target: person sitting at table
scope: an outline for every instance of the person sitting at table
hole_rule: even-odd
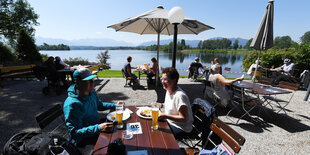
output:
[[[256,65],[258,61],[258,68],[258,69],[262,67],[260,65],[261,61],[257,60],[256,59],[255,63],[252,64],[249,68],[247,72],[248,75],[251,75],[253,71],[256,67],[257,65]]]
[[[82,68],[77,70],[73,73],[73,77],[75,84],[72,84],[68,89],[68,96],[64,103],[63,109],[65,120],[70,136],[79,147],[82,147],[88,144],[95,144],[100,133],[101,132],[108,132],[112,131],[113,123],[111,122],[100,123],[99,119],[98,110],[102,111],[103,110],[111,109],[115,108],[116,104],[115,103],[107,103],[103,102],[99,99],[97,94],[94,88],[94,83],[93,79],[97,75],[92,75],[91,71],[86,68]],[[118,102],[117,104],[124,104],[124,102]]]
[[[226,85],[230,85],[237,81],[241,81],[245,78],[237,78],[233,80],[228,80],[220,74],[220,66],[218,65],[215,65],[211,66],[211,73],[209,76],[208,81],[210,81],[214,90],[216,95],[219,96],[220,100],[221,100],[221,104],[222,106],[227,107],[228,103],[230,102],[231,96],[229,91],[227,90]]]
[[[137,69],[137,67],[131,67],[131,64],[130,64],[132,60],[132,58],[133,57],[129,56],[127,58],[127,64],[126,62],[123,68],[124,73],[126,77],[132,77],[130,78],[134,81],[132,82],[139,84],[139,80],[138,82],[137,77],[133,72],[132,74],[131,69]],[[128,84],[131,85],[131,83]]]
[[[220,63],[218,58],[214,58],[214,64],[213,63],[213,62],[210,63],[214,65],[218,65],[220,68],[220,72],[218,73],[222,75],[222,67]]]
[[[62,70],[62,69],[70,67],[71,66],[62,61],[60,57],[58,56],[55,57],[55,62],[56,70]]]
[[[151,69],[149,73],[147,74],[148,80],[150,84],[154,84],[153,83],[152,77],[156,75],[157,67],[158,69],[158,64],[156,58],[153,57],[151,60],[153,64],[151,68],[149,69]]]
[[[188,78],[192,78],[190,77],[194,76],[195,80],[199,74],[199,68],[203,68],[202,64],[200,62],[199,64],[199,59],[200,58],[196,57],[194,62],[192,62],[188,68],[189,71]]]
[[[160,111],[158,119],[161,120],[167,119],[168,123],[176,138],[183,137],[181,136],[185,133],[190,133],[192,130],[193,117],[192,112],[190,101],[188,97],[184,91],[177,85],[179,77],[179,74],[175,68],[170,67],[163,69],[162,80],[163,87],[166,91],[165,100],[163,106],[166,112],[162,113]]]
[[[50,56],[45,62],[44,61],[42,66],[46,69],[46,70],[48,73],[47,78],[53,82],[58,82],[60,78],[59,79],[59,74],[57,72],[54,60],[54,57]]]
[[[59,56],[56,56],[55,59],[55,64],[56,70],[61,70],[67,67],[70,67],[70,65],[69,65],[64,62],[63,62]],[[58,74],[60,78],[63,83],[63,84],[67,86],[66,75],[65,73],[59,72],[58,73]]]
[[[294,70],[294,63],[292,63],[290,59],[284,59],[284,65],[283,65],[279,67],[274,69],[270,69],[270,71],[273,71],[272,76],[272,78],[273,80],[271,85],[276,86],[274,85],[278,85],[279,82],[283,80],[290,81],[294,79],[291,79],[292,74],[293,76]]]

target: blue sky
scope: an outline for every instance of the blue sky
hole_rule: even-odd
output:
[[[205,40],[214,37],[227,37],[225,38],[240,37],[246,39],[254,37],[263,16],[265,12],[268,0],[27,0],[35,11],[40,16],[38,20],[40,25],[36,27],[36,36],[47,38],[64,39],[68,40],[94,38],[104,38],[113,39],[119,41],[124,41],[136,44],[157,39],[156,35],[142,35],[125,32],[116,32],[112,29],[106,27],[133,16],[137,15],[161,5],[168,10],[175,6],[180,6],[184,11],[186,16],[200,21],[215,28],[214,30],[205,31],[197,35],[179,35],[177,39],[196,40]],[[310,4],[310,0],[274,0],[274,37],[279,36],[289,36],[295,41],[299,41],[299,39],[305,32],[310,31],[310,13],[309,8]],[[166,36],[162,35],[160,39],[172,39],[173,36]]]

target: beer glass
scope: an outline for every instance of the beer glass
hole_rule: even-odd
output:
[[[153,105],[152,106],[152,115],[151,113],[152,117],[152,128],[153,130],[157,130],[158,128],[158,121],[159,109],[160,105],[158,103]]]
[[[123,117],[123,105],[117,105],[116,108],[116,113],[117,123],[117,127],[118,129],[122,129],[123,127],[123,119],[122,121]]]

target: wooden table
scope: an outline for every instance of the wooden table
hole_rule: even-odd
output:
[[[255,83],[244,81],[240,82],[239,84],[239,82],[235,82],[233,85],[238,87],[248,89],[258,94],[265,95],[269,95],[286,94],[291,93],[291,91],[289,91],[279,88],[277,88],[269,86],[262,85]]]
[[[267,96],[281,94],[287,94],[292,92],[279,88],[277,88],[269,86],[262,85],[255,83],[244,81],[240,81],[242,82],[236,82],[232,85],[241,88],[241,97],[242,107],[245,113],[238,119],[237,124],[239,120],[246,115],[247,115],[251,117],[252,118],[251,114],[250,116],[250,112],[257,104],[260,104],[262,106],[269,105],[272,107],[269,102],[268,100],[270,99],[270,100],[274,98],[272,97],[264,97]],[[250,90],[248,91],[253,92],[256,96],[256,98],[254,102],[255,103],[253,107],[248,110],[246,110],[245,105],[245,101],[244,101],[246,97],[244,96],[245,90],[245,89]],[[263,101],[261,100],[260,99],[259,95],[263,95],[264,100]],[[288,103],[284,106],[281,106],[278,102],[278,104],[282,110]]]
[[[94,149],[95,150],[101,147],[106,146],[112,141],[117,138],[122,138],[122,134],[126,127],[126,123],[135,122],[140,122],[142,127],[142,134],[138,134],[134,135],[132,139],[126,140],[127,139],[122,139],[124,144],[126,145],[126,151],[143,150],[147,150],[148,155],[157,154],[163,155],[168,154],[174,155],[175,154],[182,154],[178,144],[173,135],[167,122],[163,122],[159,121],[159,130],[152,130],[151,127],[152,120],[143,119],[136,115],[136,111],[137,109],[133,106],[127,106],[133,112],[128,120],[124,122],[124,129],[119,130],[115,127],[113,133],[101,133],[99,136]],[[107,147],[95,152],[95,154],[107,154]]]

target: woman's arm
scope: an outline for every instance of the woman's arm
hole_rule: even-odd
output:
[[[222,75],[216,75],[218,76],[217,79],[217,80],[223,84],[228,85],[230,85],[237,81],[241,81],[245,78],[237,78],[233,80],[229,80],[225,79]]]
[[[171,115],[163,113],[160,112],[159,115],[158,119],[160,120],[167,119],[168,119],[179,122],[186,122],[188,119],[188,110],[187,106],[183,105],[182,105],[179,110],[177,115]]]

